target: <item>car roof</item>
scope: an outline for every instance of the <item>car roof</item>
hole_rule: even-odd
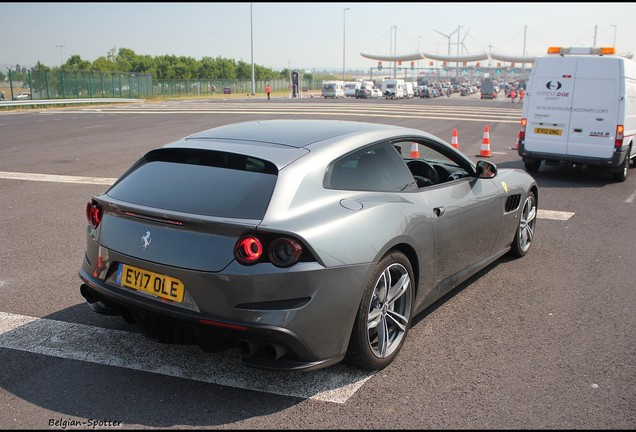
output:
[[[252,141],[301,148],[322,141],[349,134],[381,130],[393,130],[397,127],[387,125],[348,121],[328,120],[298,120],[289,119],[281,120],[252,121],[226,125],[211,129],[186,137],[185,140],[196,139],[217,139],[247,141]]]
[[[239,153],[265,159],[272,162],[280,169],[310,152],[329,149],[333,150],[334,142],[338,143],[339,151],[352,150],[361,145],[368,144],[378,140],[398,136],[412,135],[427,136],[425,132],[413,129],[390,125],[350,121],[328,120],[278,119],[280,120],[250,121],[226,125],[203,131],[186,137],[163,147],[175,147],[222,151]]]

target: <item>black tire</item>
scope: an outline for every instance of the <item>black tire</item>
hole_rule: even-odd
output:
[[[630,162],[630,155],[631,151],[628,151],[628,152],[625,159],[623,163],[617,171],[612,172],[612,176],[614,180],[620,182],[624,182],[626,179],[628,175],[629,166]]]
[[[525,200],[519,216],[519,223],[515,232],[515,235],[510,252],[511,255],[518,258],[525,256],[531,245],[534,237],[537,214],[537,200],[534,192],[529,191],[528,195]]]
[[[524,163],[526,171],[529,172],[534,173],[539,171],[541,163],[541,160],[534,160],[532,161],[527,161]]]
[[[357,313],[345,359],[347,363],[360,368],[370,370],[379,370],[390,364],[399,352],[407,336],[412,320],[413,302],[415,294],[413,271],[410,263],[404,254],[395,251],[386,255],[378,264],[372,273],[368,282]]]

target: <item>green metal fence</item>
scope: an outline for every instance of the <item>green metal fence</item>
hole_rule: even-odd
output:
[[[208,96],[222,94],[251,94],[252,90],[252,82],[243,80],[212,80],[190,79],[188,80],[156,80],[153,93],[155,96],[168,97],[197,96]],[[255,94],[264,94],[266,85],[270,84],[272,92],[290,91],[289,86],[289,81],[286,79],[277,79],[275,80],[269,80],[255,81],[254,90]],[[300,79],[298,92],[315,91],[314,83],[310,80]],[[316,84],[320,90],[320,81]]]
[[[20,79],[14,79],[14,75],[10,70],[8,76],[8,87],[1,90],[5,92],[5,99],[9,100],[15,98],[21,93],[30,93],[30,99],[57,99],[90,98],[144,98],[152,95],[153,79],[150,74],[137,74],[118,72],[103,72],[85,71],[65,72],[60,70],[56,71],[36,71],[28,70],[26,74],[20,74]]]
[[[157,80],[153,79],[151,74],[143,74],[116,72],[75,71],[71,72],[59,70],[45,71],[30,70],[18,74],[9,70],[6,82],[0,84],[0,90],[4,92],[4,99],[9,100],[17,98],[21,94],[29,94],[28,99],[36,100],[41,99],[127,98],[176,97],[211,96],[222,94],[239,94],[250,95],[252,91],[252,80],[219,80],[187,79]],[[285,79],[255,81],[254,90],[255,94],[265,94],[266,85],[269,84],[273,93],[282,92],[291,92],[289,80]],[[298,93],[310,92],[320,90],[321,81],[300,79],[298,85]]]

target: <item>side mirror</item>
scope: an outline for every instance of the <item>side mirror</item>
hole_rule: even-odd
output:
[[[497,169],[496,165],[490,162],[483,160],[478,160],[476,167],[476,173],[479,178],[491,178],[495,177],[497,173]]]

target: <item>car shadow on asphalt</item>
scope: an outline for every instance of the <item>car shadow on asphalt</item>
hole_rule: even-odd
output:
[[[538,172],[528,172],[537,182],[540,188],[596,188],[603,187],[617,182],[613,180],[610,170],[601,167],[589,166],[586,168],[549,165],[542,164]],[[513,168],[525,171],[524,164],[520,159],[516,161],[508,161],[496,163],[497,169],[508,168]],[[636,176],[636,170],[630,169],[630,175],[633,171]]]

